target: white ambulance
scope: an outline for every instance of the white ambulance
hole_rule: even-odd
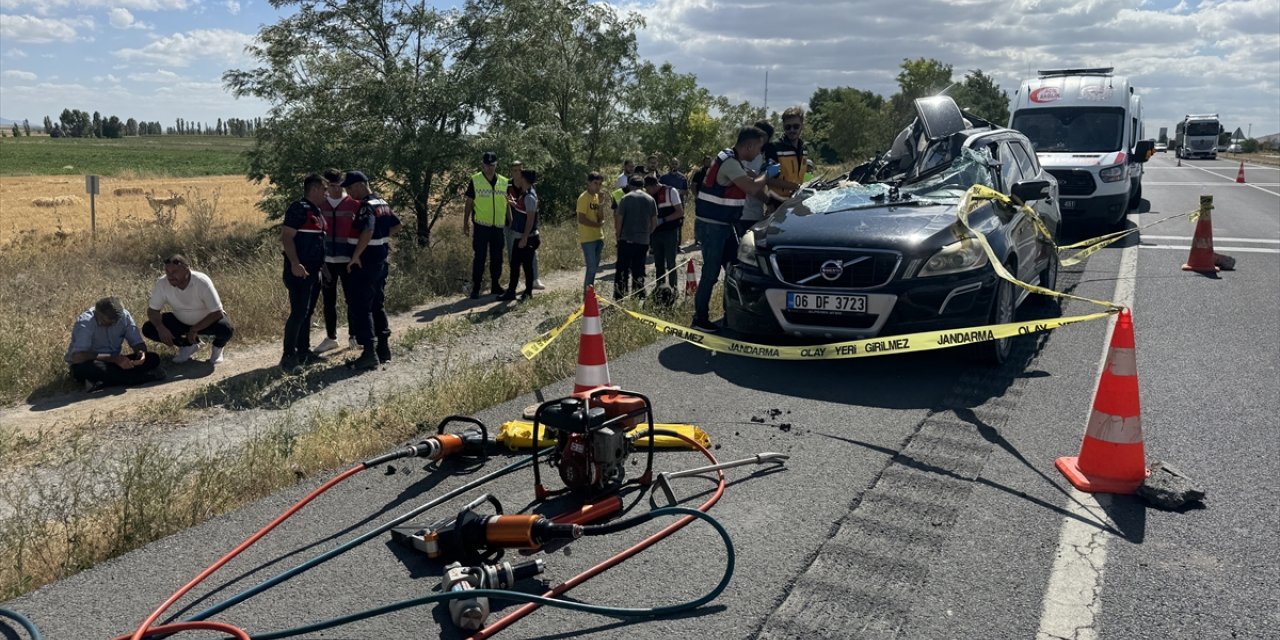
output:
[[[1112,74],[1113,68],[1040,70],[1037,77],[1023,82],[1015,92],[1012,101],[1010,127],[1026,135],[1036,150],[1040,164],[1058,180],[1060,192],[1060,209],[1064,222],[1101,222],[1113,226],[1123,225],[1128,210],[1137,208],[1141,202],[1143,166],[1154,148],[1154,141],[1145,140],[1140,99],[1126,79]]]

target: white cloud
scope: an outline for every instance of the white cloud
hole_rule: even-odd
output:
[[[120,79],[112,74],[108,74],[104,76],[100,75],[92,77],[94,81],[100,83],[105,82],[113,84],[120,84]]]
[[[227,0],[223,3],[228,12],[232,15],[236,15],[240,12],[241,8],[240,3],[236,0]]]
[[[1157,10],[1146,0],[916,0],[907,11],[903,2],[887,0],[833,0],[789,5],[781,18],[776,5],[750,0],[630,0],[621,6],[649,18],[638,36],[640,56],[656,63],[670,61],[679,72],[692,73],[713,93],[762,105],[765,70],[769,71],[769,110],[806,102],[817,87],[853,86],[889,96],[898,90],[895,77],[904,58],[932,57],[952,65],[957,79],[968,69],[980,68],[1011,93],[1021,80],[1038,69],[1083,66],[1115,66],[1117,75],[1128,75],[1144,98],[1148,127],[1169,126],[1187,111],[1220,111],[1227,124],[1252,121],[1257,128],[1280,131],[1280,40],[1276,36],[1280,7],[1276,0],[1205,0]]]
[[[27,58],[28,54],[24,50],[16,48],[13,48],[6,51],[3,55],[10,58],[19,59]]]
[[[39,43],[62,42],[70,42],[76,39],[81,29],[91,30],[95,27],[92,18],[45,18],[28,15],[20,15],[0,14],[0,39],[9,42]]]
[[[59,13],[68,8],[75,7],[86,9],[113,8],[123,8],[138,11],[150,11],[181,10],[186,9],[199,1],[185,0],[0,0],[0,9],[12,11],[24,8],[41,15],[51,15]]]
[[[128,79],[134,82],[157,83],[172,83],[181,79],[181,76],[169,70],[161,69],[154,72],[136,73],[128,75]]]
[[[141,48],[126,48],[115,51],[114,55],[124,60],[184,67],[199,59],[209,59],[225,63],[236,63],[246,59],[244,48],[253,41],[254,35],[223,29],[202,29],[183,33],[177,33],[157,39]]]
[[[135,17],[128,9],[121,7],[114,7],[109,12],[109,21],[112,26],[118,29],[134,29],[151,30],[152,26],[143,22],[137,21]]]
[[[0,77],[16,80],[28,82],[34,81],[38,78],[37,74],[30,72],[10,69],[0,73]]]

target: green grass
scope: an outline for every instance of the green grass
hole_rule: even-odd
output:
[[[56,139],[45,137],[0,138],[0,176],[55,175],[78,175],[91,174],[114,177],[187,177],[244,174],[248,165],[243,153],[253,145],[253,138],[202,136],[149,136],[115,139]]]

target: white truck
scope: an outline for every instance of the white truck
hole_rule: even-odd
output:
[[[1141,204],[1143,165],[1154,151],[1154,141],[1145,139],[1140,98],[1125,78],[1113,75],[1113,68],[1039,70],[1037,77],[1026,80],[1016,89],[1012,99],[1010,127],[1024,134],[1035,148],[1040,164],[1058,180],[1060,191],[1060,209],[1064,222],[1100,221],[1110,226],[1123,225],[1128,210],[1137,208]]]
[[[1177,157],[1186,159],[1199,158],[1216,159],[1218,151],[1220,135],[1223,131],[1217,114],[1195,115],[1188,114],[1176,127],[1177,149]]]

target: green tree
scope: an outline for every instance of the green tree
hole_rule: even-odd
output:
[[[29,120],[24,118],[23,123],[23,127],[24,135],[30,137],[31,135],[31,127],[29,123]]]
[[[125,124],[116,116],[113,115],[103,120],[101,125],[102,137],[114,139],[120,138],[124,135],[125,129]]]
[[[127,119],[125,126],[125,136],[139,136],[139,129],[138,122],[133,118],[131,117]]]
[[[257,182],[270,181],[269,198],[260,206],[272,216],[280,215],[305,175],[329,165],[362,169],[402,212],[415,214],[418,243],[428,244],[431,229],[448,203],[457,196],[475,162],[469,130],[504,78],[488,72],[493,68],[478,56],[500,32],[490,3],[470,3],[461,11],[443,11],[423,3],[406,0],[352,0],[341,4],[318,0],[274,0],[276,8],[288,8],[290,14],[263,28],[250,52],[260,65],[257,69],[227,71],[223,83],[237,96],[255,96],[271,104],[267,119],[256,127],[256,145],[249,153],[249,177]]]
[[[899,86],[899,92],[890,98],[892,119],[891,126],[900,127],[907,125],[915,116],[914,99],[934,95],[947,88],[952,82],[952,66],[933,59],[920,58],[914,60],[904,59],[900,66],[901,70],[896,78]]]
[[[645,155],[656,152],[665,158],[679,157],[686,165],[725,146],[720,125],[711,115],[717,101],[706,89],[699,86],[694,75],[676,73],[669,63],[658,66],[645,62],[638,68],[629,106],[634,117],[636,136],[640,148]]]
[[[991,77],[978,70],[973,70],[963,81],[949,92],[959,106],[966,111],[983,118],[998,126],[1005,126],[1009,121],[1009,95],[997,85]]]
[[[103,121],[99,112],[95,111],[92,116],[92,126],[91,133],[92,137],[99,138],[103,138],[103,127],[102,129]]]
[[[15,121],[12,125],[11,133],[12,137],[21,137],[22,133],[19,125]]]

